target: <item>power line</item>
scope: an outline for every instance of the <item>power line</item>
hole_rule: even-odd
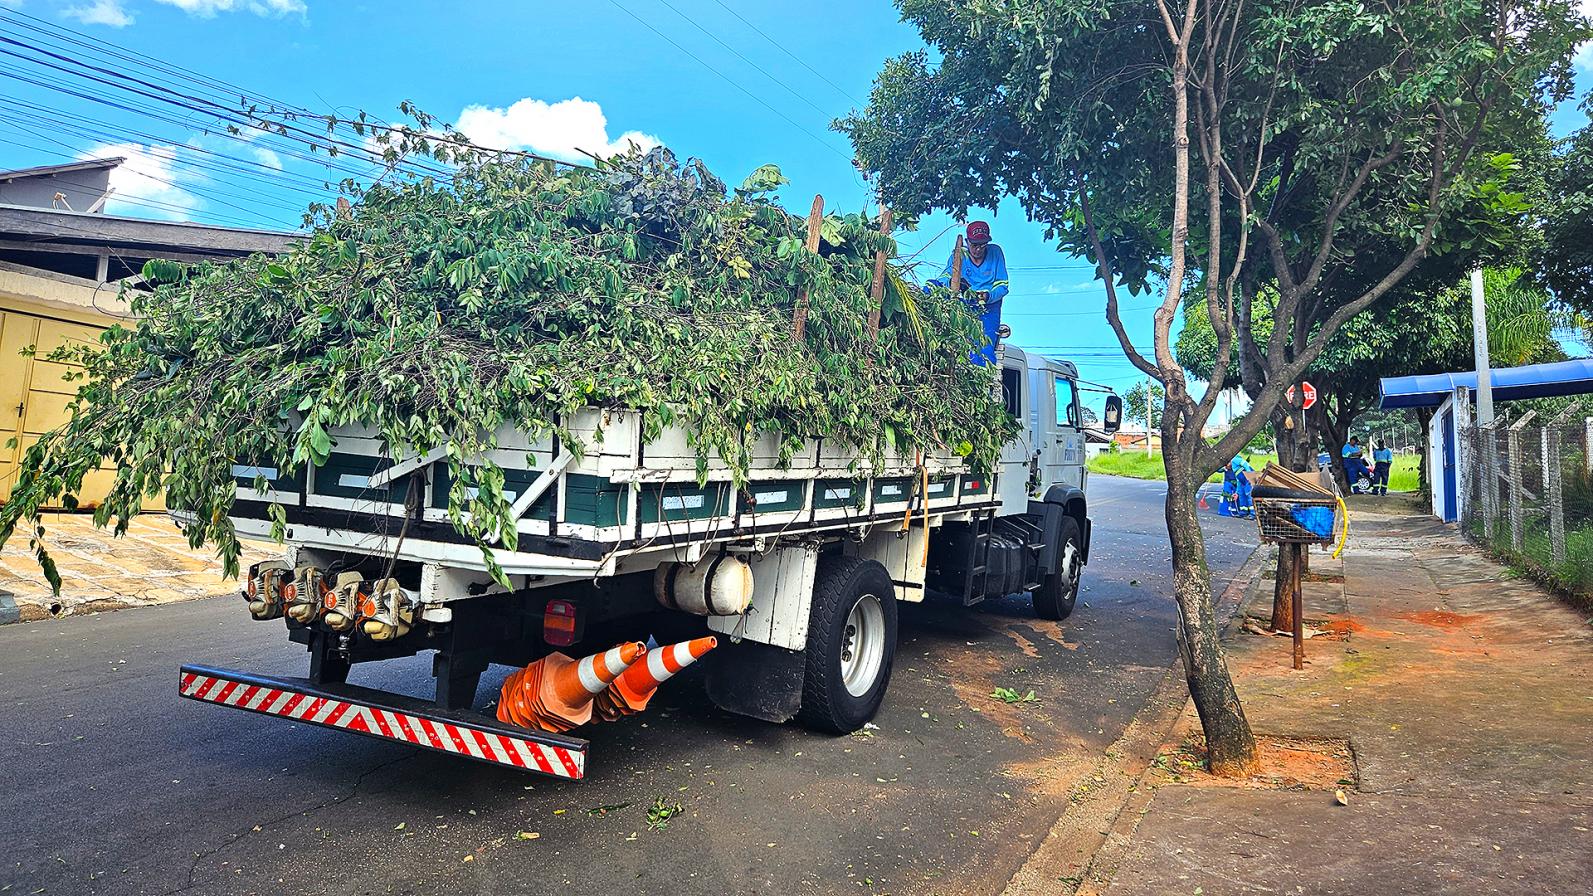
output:
[[[720,0],[714,0],[717,4],[782,52],[841,94],[860,106],[867,105],[864,101],[858,99],[831,80],[796,54],[777,41],[763,30]]]
[[[716,68],[648,22],[617,0],[609,0],[610,3],[702,66],[739,90],[786,122],[809,136],[822,146],[844,159],[850,164],[852,160],[851,156],[843,152],[811,130],[792,119],[777,108]]]
[[[184,206],[143,197],[117,196],[119,201],[152,209],[188,215],[194,210]],[[73,160],[73,156],[42,149],[34,145],[0,137],[0,142],[39,152],[58,158]],[[214,219],[247,229],[259,229],[258,223],[226,215],[211,215]],[[83,233],[98,235],[84,229]]]
[[[133,128],[122,127],[10,97],[0,95],[0,106],[11,106],[9,113],[102,142],[142,142],[151,145],[173,143],[169,138]],[[324,196],[328,189],[320,179],[274,167],[257,159],[246,159],[221,153],[190,142],[182,145],[182,149],[217,159],[211,164],[189,159],[186,164],[219,171],[234,170],[238,175],[318,197]],[[271,147],[251,147],[249,148],[276,152]],[[285,182],[289,180],[301,182],[306,186]]]
[[[31,49],[71,64],[84,66],[108,76],[143,84],[211,108],[195,110],[216,117],[237,116],[235,105],[249,107],[245,114],[256,113],[251,97],[272,107],[266,111],[278,117],[275,127],[298,134],[312,146],[326,145],[330,151],[387,168],[385,154],[369,147],[333,137],[332,128],[341,123],[373,132],[400,133],[405,129],[363,120],[356,121],[318,114],[301,105],[294,104],[127,49],[22,13],[10,11],[10,22],[30,31],[44,39],[68,43],[102,58],[109,57],[123,63],[197,86],[201,94],[219,95],[223,102],[173,89],[171,85],[129,77],[122,70],[89,65],[74,56],[65,56],[27,45]],[[480,147],[458,138],[426,136],[435,141],[582,169],[590,167],[525,151]],[[400,161],[396,166],[411,174],[422,174],[447,181],[452,173],[422,157]],[[329,124],[325,135],[306,130],[296,123],[299,117]],[[267,122],[249,122],[248,126],[272,137],[287,135],[274,133]],[[0,19],[6,19],[9,12],[0,8]],[[53,43],[51,49],[63,49]]]
[[[144,172],[135,171],[134,174],[176,190],[192,193],[249,215],[265,220],[270,220],[255,207],[236,204],[220,196],[228,196],[248,202],[255,202],[258,197],[245,197],[218,190],[202,189],[193,185],[181,186],[170,180]],[[72,146],[11,120],[7,120],[0,123],[66,150],[65,153],[56,152],[52,153],[62,158],[77,160]],[[183,207],[174,204],[170,207],[175,210],[184,210]],[[36,151],[50,152],[34,145]],[[144,197],[147,202],[160,202],[155,200]],[[120,200],[126,197],[113,197]]]
[[[665,6],[745,63],[758,71],[775,84],[822,115],[829,116],[830,113],[816,104],[805,95],[795,90],[783,81],[743,54],[728,43],[707,29],[692,17],[682,12],[668,0],[658,0]]]

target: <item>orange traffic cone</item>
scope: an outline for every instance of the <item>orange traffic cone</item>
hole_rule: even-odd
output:
[[[512,675],[504,681],[497,713],[498,717],[503,722],[555,732],[564,732],[590,721],[593,714],[593,700],[646,652],[646,646],[638,642],[628,642],[578,661],[555,651]]]
[[[700,658],[717,645],[717,638],[710,636],[649,650],[644,659],[632,665],[610,685],[595,701],[596,713],[601,720],[613,721],[623,716],[640,712],[644,709],[660,684]]]

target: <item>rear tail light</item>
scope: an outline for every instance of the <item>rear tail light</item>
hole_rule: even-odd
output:
[[[580,619],[578,607],[572,602],[556,599],[546,603],[543,620],[543,638],[548,645],[558,647],[571,646],[579,640]]]

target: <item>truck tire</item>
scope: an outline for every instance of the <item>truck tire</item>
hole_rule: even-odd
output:
[[[898,634],[898,613],[893,584],[887,571],[876,561],[849,557],[832,559],[821,566],[814,585],[805,656],[805,676],[799,721],[809,728],[836,734],[847,734],[857,730],[876,715],[889,682]]]
[[[1077,599],[1083,567],[1081,536],[1077,521],[1071,517],[1064,517],[1059,531],[1058,552],[1058,570],[1047,575],[1039,589],[1034,592],[1033,603],[1037,616],[1043,619],[1059,621],[1065,619],[1073,612]]]

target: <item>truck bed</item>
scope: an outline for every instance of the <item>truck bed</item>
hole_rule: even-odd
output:
[[[878,466],[848,445],[812,439],[783,464],[778,440],[770,434],[757,439],[746,484],[738,491],[723,461],[709,462],[706,483],[699,483],[697,455],[683,429],[667,426],[656,439],[644,440],[640,412],[588,410],[571,419],[568,428],[582,451],[551,438],[529,439],[516,430],[500,429],[491,459],[505,471],[507,497],[520,507],[517,550],[493,552],[506,574],[561,579],[613,574],[638,555],[670,550],[689,562],[713,541],[777,537],[902,521],[911,506],[914,518],[987,511],[1000,505],[996,477],[972,473],[963,459],[945,451],[918,458],[890,452]],[[427,566],[484,571],[482,553],[447,521],[448,465],[427,457],[390,459],[373,431],[345,427],[332,433],[336,442],[326,465],[288,472],[250,464],[236,465],[237,500],[231,517],[241,534],[264,536],[270,531],[268,504],[282,504],[289,522],[289,543],[317,549],[391,555]],[[420,518],[402,525],[411,471],[429,466]],[[266,492],[256,489],[256,476],[268,482]],[[927,508],[916,494],[927,486]]]

